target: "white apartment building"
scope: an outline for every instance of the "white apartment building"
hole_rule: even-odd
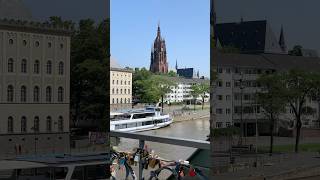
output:
[[[204,83],[208,83],[209,85],[209,80],[203,79],[191,79],[179,77],[170,77],[169,80],[174,83],[175,83],[175,85],[170,87],[171,91],[170,93],[167,93],[164,99],[165,102],[168,103],[178,103],[185,102],[189,101],[189,102],[193,100],[193,98],[191,94],[192,88],[191,90],[192,85],[197,84]],[[209,101],[209,93],[206,93],[205,103]],[[199,96],[198,98],[197,96],[197,100],[202,101],[202,98]]]
[[[33,22],[26,22],[11,20],[0,20],[0,141],[3,145],[0,149],[0,154],[6,156],[13,156],[19,154],[26,154],[59,153],[68,152],[70,147],[69,126],[69,111],[70,71],[70,34],[68,29],[51,27],[52,26]]]
[[[255,55],[243,54],[230,54],[218,53],[216,58],[217,62],[215,67],[218,74],[218,78],[216,82],[216,87],[214,93],[214,104],[216,119],[216,127],[219,128],[227,127],[231,125],[240,126],[241,119],[244,124],[247,124],[247,134],[251,135],[255,134],[255,128],[256,120],[258,123],[258,130],[261,135],[269,132],[268,120],[265,116],[261,107],[255,101],[255,96],[256,92],[259,92],[259,85],[256,80],[263,73],[272,73],[276,71],[284,71],[298,68],[311,71],[320,71],[320,58],[301,57],[285,55],[259,54]],[[307,98],[306,106],[311,107],[316,113],[312,115],[306,115],[302,117],[303,127],[313,128],[311,127],[319,127],[319,103],[310,97]],[[277,123],[277,129],[281,127],[288,128],[293,128],[294,122],[294,116],[291,108],[287,107],[286,112],[279,117],[280,120]]]

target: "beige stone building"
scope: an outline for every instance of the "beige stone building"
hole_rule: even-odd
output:
[[[110,72],[110,104],[111,110],[117,110],[122,109],[131,108],[132,98],[132,72],[131,70],[119,68],[111,67]]]
[[[132,89],[133,71],[129,69],[122,68],[113,57],[111,57],[110,66],[110,107],[111,111],[113,111],[123,109],[127,109],[132,107]]]
[[[39,154],[51,152],[61,153],[69,151],[70,144],[69,129],[69,100],[70,78],[70,35],[69,30],[61,28],[52,27],[49,25],[31,22],[10,20],[0,20],[0,143],[4,145],[0,149],[1,156],[12,156],[18,154]]]

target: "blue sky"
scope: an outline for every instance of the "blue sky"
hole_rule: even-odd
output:
[[[116,59],[121,66],[138,67],[144,67],[149,68],[151,47],[156,36],[158,22],[160,21],[161,33],[166,40],[167,52],[167,56],[169,63],[169,69],[174,68],[177,58],[179,67],[192,67],[200,71],[200,75],[209,77],[210,67],[210,47],[209,4],[209,0],[119,0],[111,0],[111,51],[111,56]]]

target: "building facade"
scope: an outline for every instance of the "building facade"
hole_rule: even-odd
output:
[[[110,71],[110,104],[111,110],[115,110],[131,108],[132,106],[132,77],[132,71],[130,70],[119,68],[111,68]]]
[[[69,102],[70,80],[70,30],[62,28],[55,28],[45,24],[30,22],[24,22],[12,20],[1,20],[0,23],[0,120],[0,142],[5,145],[0,149],[0,155],[10,156],[20,154],[48,153],[57,152],[68,152],[70,147],[69,126]]]
[[[260,86],[256,79],[263,74],[285,71],[292,69],[300,69],[308,71],[320,71],[320,58],[313,58],[284,55],[266,54],[253,55],[247,54],[231,54],[219,53],[217,56],[217,63],[215,67],[218,75],[214,92],[214,111],[216,119],[216,128],[223,128],[233,125],[240,126],[241,121],[246,125],[247,135],[254,135],[256,122],[258,123],[258,128],[259,134],[268,134],[269,130],[268,120],[263,112],[263,110],[255,99],[256,94],[260,91]],[[319,128],[320,124],[319,117],[319,102],[309,96],[306,100],[306,106],[310,107],[315,113],[311,115],[304,115],[302,118],[303,127],[310,128]],[[289,107],[287,107],[284,113],[279,116],[276,127],[277,131],[279,128],[292,129],[294,126],[294,111]]]
[[[160,26],[158,25],[157,35],[152,48],[151,53],[151,58],[150,71],[154,73],[168,73],[168,67],[167,54],[165,40],[161,37]]]
[[[191,94],[192,89],[192,85],[201,84],[201,83],[205,83],[209,84],[209,80],[203,79],[191,79],[179,77],[168,77],[171,82],[175,83],[175,85],[170,87],[171,91],[165,95],[164,102],[169,103],[191,103],[194,99]],[[208,92],[207,94],[206,92],[205,102],[208,102],[210,97]],[[202,101],[202,99],[200,96],[196,98],[198,101]]]

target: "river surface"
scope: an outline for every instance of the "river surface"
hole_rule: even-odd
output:
[[[201,140],[205,140],[209,134],[209,126],[210,128],[209,118],[205,118],[201,119],[179,122],[174,123],[167,127],[154,130],[139,132],[139,134],[151,135],[164,136],[181,138],[190,139]],[[153,149],[155,153],[162,158],[173,160],[187,159],[196,149],[195,148],[185,147],[173,145],[164,144],[146,141],[145,143],[147,147]],[[124,138],[120,138],[120,143],[117,148],[121,151],[129,151],[139,146],[138,140]]]

